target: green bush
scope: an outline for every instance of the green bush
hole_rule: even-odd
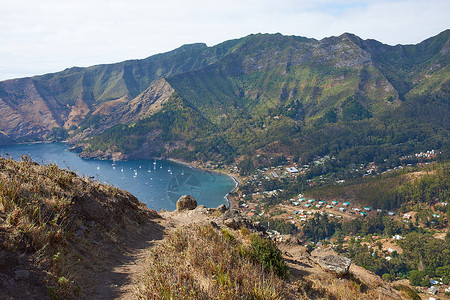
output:
[[[279,276],[283,278],[287,276],[287,266],[283,260],[282,255],[280,251],[276,246],[274,242],[268,239],[263,238],[257,235],[255,235],[252,240],[251,247],[251,258],[256,261],[260,262],[265,268],[272,271]]]
[[[418,293],[409,287],[405,285],[396,285],[398,286],[394,286],[394,290],[395,289],[399,291],[403,291],[409,298],[409,299],[416,300],[421,300],[421,297],[417,294]]]
[[[392,281],[392,278],[390,274],[386,273],[382,275],[382,279],[385,281],[389,282]]]
[[[412,270],[410,273],[409,277],[409,281],[412,286],[417,286],[421,285],[422,278],[423,280],[426,275],[426,272],[424,271],[416,270]]]

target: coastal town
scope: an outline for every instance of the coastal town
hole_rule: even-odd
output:
[[[284,181],[296,184],[299,177],[304,177],[313,167],[324,166],[328,161],[336,159],[329,156],[317,157],[310,163],[304,164],[292,157],[283,158],[280,165],[256,168],[251,174],[243,174],[236,164],[228,166],[221,163],[208,162],[204,165],[194,161],[193,165],[206,169],[224,172],[234,177],[239,183],[239,188],[228,195],[233,207],[237,207],[248,217],[257,221],[261,217],[278,219],[293,224],[299,231],[303,223],[316,214],[326,215],[330,218],[341,219],[346,221],[382,213],[393,218],[399,219],[406,223],[411,221],[411,215],[407,213],[398,215],[394,211],[384,210],[378,207],[372,207],[349,201],[340,201],[336,200],[328,201],[308,197],[308,193],[302,193],[287,195],[283,189],[269,189],[270,187],[277,186],[277,182]],[[374,162],[355,166],[349,171],[357,177],[368,177],[398,171],[408,167],[424,167],[433,163],[433,161],[439,154],[435,149],[398,158],[400,162],[407,162],[394,167],[381,170]],[[324,185],[344,185],[347,179],[330,177],[319,175],[306,180],[306,187],[314,187]],[[267,205],[269,199],[276,199],[275,205]],[[300,189],[305,190],[305,183],[302,181]],[[417,160],[415,164],[409,163],[412,158]],[[268,160],[276,160],[271,156]],[[435,217],[439,218],[439,214],[435,213]]]
[[[287,234],[296,236],[298,241],[309,249],[328,247],[342,253],[353,247],[391,264],[397,264],[399,255],[403,255],[405,243],[409,243],[411,239],[405,240],[406,230],[403,234],[388,230],[381,234],[358,234],[354,236],[331,236],[318,240],[310,240],[304,229],[321,219],[331,223],[347,224],[365,220],[384,218],[407,229],[416,226],[425,229],[436,228],[431,231],[436,239],[444,241],[448,227],[448,221],[444,214],[449,204],[445,201],[434,201],[420,208],[407,206],[390,209],[369,205],[356,198],[351,199],[327,197],[314,197],[314,191],[323,186],[347,186],[356,178],[363,182],[372,178],[406,173],[412,170],[419,173],[434,164],[441,153],[434,150],[430,150],[409,156],[398,157],[398,165],[389,168],[373,163],[354,165],[349,171],[353,178],[346,177],[340,178],[329,174],[311,175],[311,171],[318,167],[325,167],[336,158],[328,156],[317,157],[308,164],[292,157],[280,159],[268,158],[282,163],[254,168],[250,173],[243,173],[238,164],[227,166],[220,163],[206,163],[206,169],[224,172],[236,178],[239,182],[239,188],[229,195],[233,208],[237,208],[248,218],[265,226],[273,240],[281,242]],[[450,293],[450,286],[447,278],[436,276],[416,283],[416,291],[425,299],[436,299]],[[412,279],[406,280],[406,274],[401,277],[385,274],[382,279],[412,284]],[[281,186],[288,187],[287,189],[279,188]],[[297,189],[291,187],[296,185]]]

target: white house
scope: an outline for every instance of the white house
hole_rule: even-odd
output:
[[[290,173],[298,173],[299,172],[297,168],[293,167],[287,167],[286,170]]]

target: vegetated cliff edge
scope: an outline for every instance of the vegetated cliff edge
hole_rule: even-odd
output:
[[[231,297],[237,292],[252,297],[264,296],[264,299],[292,299],[316,297],[335,299],[347,299],[349,294],[361,298],[399,299],[404,296],[378,277],[362,268],[351,266],[349,275],[339,276],[319,268],[318,259],[331,252],[315,252],[311,254],[294,239],[286,237],[278,250],[274,243],[264,238],[264,228],[243,218],[237,210],[228,210],[223,206],[213,209],[193,205],[179,206],[179,210],[160,214],[147,208],[129,193],[79,176],[70,171],[58,169],[55,165],[40,166],[26,157],[20,162],[0,158],[0,289],[2,296],[18,299],[29,298],[120,298],[133,299],[139,296],[150,299],[157,299],[164,295],[179,298],[185,295],[189,298],[222,299],[225,294]]]
[[[392,152],[391,146],[423,143],[435,148],[443,147],[438,139],[432,139],[425,131],[431,129],[441,135],[448,129],[450,78],[449,66],[450,54],[449,29],[416,45],[385,45],[374,40],[365,40],[348,33],[320,40],[276,34],[258,34],[228,41],[212,47],[202,44],[186,45],[178,49],[141,60],[132,60],[115,64],[66,69],[62,72],[0,82],[1,142],[11,142],[51,139],[70,139],[86,157],[105,158],[115,156],[122,158],[140,158],[154,156],[167,156],[189,160],[215,157],[232,158],[281,142],[286,152],[322,149],[324,145],[314,145],[314,132],[330,139],[344,139],[348,131],[357,128],[362,135],[370,133],[374,138],[357,137],[366,146],[387,148],[386,152]],[[419,127],[416,135],[410,134],[406,140],[395,137],[383,138],[388,134],[401,136],[413,126]],[[342,151],[350,147],[354,141],[345,141],[336,148]],[[395,124],[385,129],[386,124]]]

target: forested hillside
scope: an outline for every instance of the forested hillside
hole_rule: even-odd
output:
[[[447,30],[416,45],[388,46],[373,40],[363,40],[351,34],[317,40],[278,34],[256,34],[210,47],[203,44],[187,45],[173,51],[144,59],[87,68],[72,68],[59,73],[0,82],[0,109],[5,117],[0,122],[0,130],[11,140],[16,141],[69,139],[85,157],[102,157],[139,158],[161,156],[194,160],[198,159],[230,162],[239,156],[254,155],[255,151],[295,156],[307,160],[319,155],[332,155],[337,157],[338,164],[346,165],[359,162],[379,161],[430,149],[448,149],[450,72],[449,67],[450,31]]]

